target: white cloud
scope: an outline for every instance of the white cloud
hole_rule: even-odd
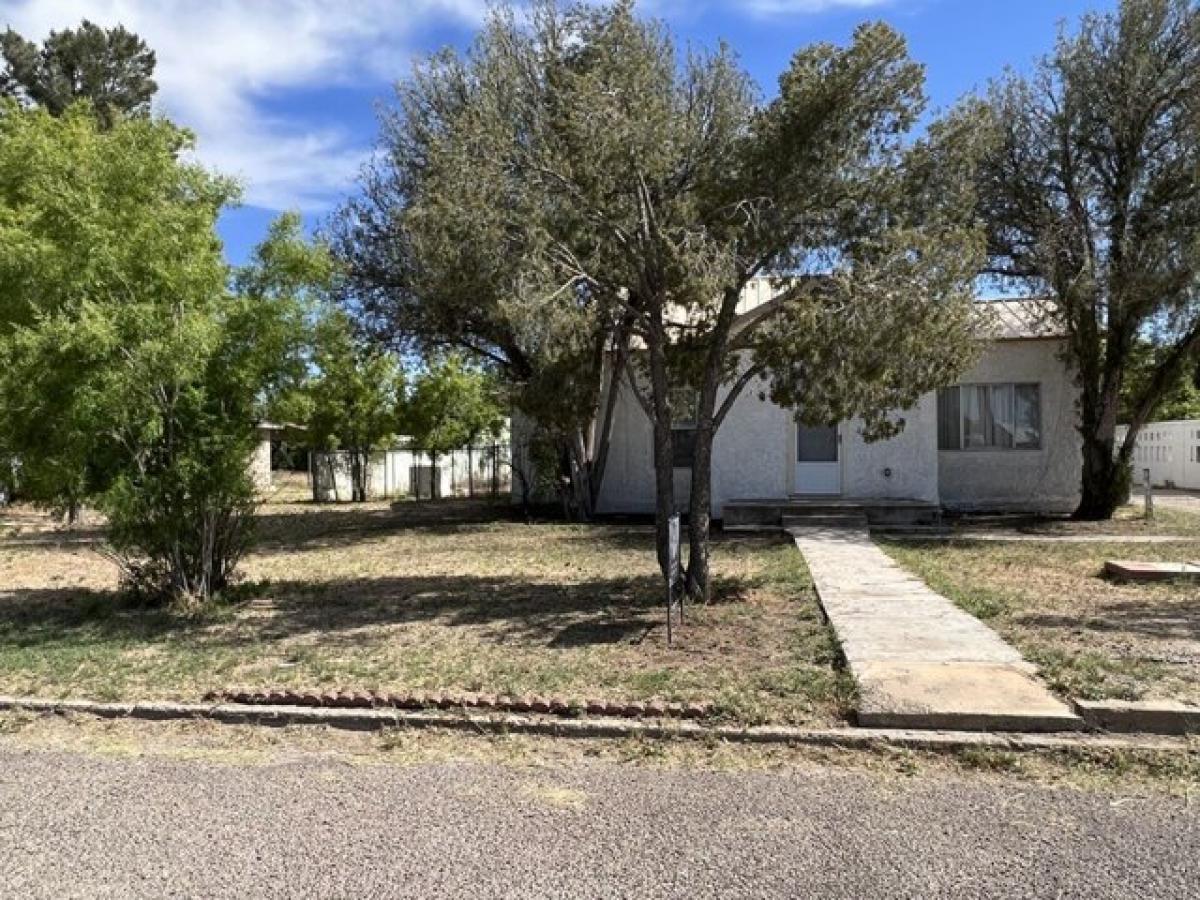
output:
[[[246,203],[273,209],[325,210],[347,191],[368,151],[362,136],[352,134],[336,121],[322,122],[302,113],[271,113],[265,102],[287,97],[288,92],[327,85],[368,84],[385,93],[385,83],[405,74],[421,30],[440,23],[473,29],[484,20],[489,0],[190,0],[0,0],[0,27],[10,25],[30,39],[41,40],[50,30],[72,27],[85,17],[107,27],[120,23],[139,34],[157,52],[158,108],[197,133],[201,161],[244,180]],[[684,14],[684,9],[721,8],[762,18],[815,13],[831,9],[882,5],[890,0],[692,0],[643,0],[644,11],[670,16]]]
[[[367,151],[360,139],[337,124],[316,122],[303,116],[267,113],[262,101],[283,96],[290,90],[359,82],[383,83],[405,73],[413,48],[411,42],[417,29],[441,23],[473,27],[483,19],[486,0],[359,0],[353,4],[317,0],[0,0],[0,25],[10,25],[30,39],[40,40],[52,29],[72,27],[85,17],[107,27],[120,23],[139,34],[157,53],[160,109],[197,132],[200,158],[207,164],[244,179],[247,203],[273,209],[298,208],[311,212],[323,210],[347,189]]]

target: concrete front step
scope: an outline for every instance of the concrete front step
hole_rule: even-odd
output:
[[[776,530],[784,526],[784,517],[839,517],[849,515],[865,517],[872,528],[892,528],[901,530],[935,524],[940,520],[941,511],[937,504],[918,500],[892,499],[798,498],[787,499],[735,500],[724,503],[722,527],[730,531]]]
[[[864,514],[832,513],[814,513],[812,514],[786,515],[782,516],[782,526],[784,530],[790,530],[794,528],[843,528],[864,529],[868,528],[868,519]]]

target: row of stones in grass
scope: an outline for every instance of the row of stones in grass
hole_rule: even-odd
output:
[[[639,718],[675,718],[702,719],[712,715],[712,705],[705,702],[583,700],[553,696],[530,695],[514,696],[473,693],[427,693],[417,692],[395,693],[369,692],[323,692],[280,690],[228,690],[208,692],[204,697],[205,702],[222,702],[249,705],[268,705],[313,707],[423,710],[430,709],[481,709],[515,713],[532,713],[576,717],[585,715]]]

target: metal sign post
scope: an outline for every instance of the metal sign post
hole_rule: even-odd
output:
[[[668,546],[667,550],[668,560],[666,579],[666,598],[667,641],[669,647],[673,641],[672,619],[673,609],[678,601],[679,613],[679,623],[683,624],[683,592],[681,588],[680,517],[676,512],[668,519]]]
[[[1154,519],[1154,514],[1153,489],[1151,477],[1151,471],[1148,467],[1143,470],[1144,476],[1144,492],[1145,514],[1145,519]]]

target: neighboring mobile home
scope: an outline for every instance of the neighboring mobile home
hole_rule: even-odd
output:
[[[1138,433],[1132,460],[1134,483],[1144,484],[1145,472],[1149,471],[1152,485],[1159,487],[1200,490],[1200,419],[1146,423]],[[1117,434],[1118,442],[1123,441],[1129,427],[1120,425]]]

